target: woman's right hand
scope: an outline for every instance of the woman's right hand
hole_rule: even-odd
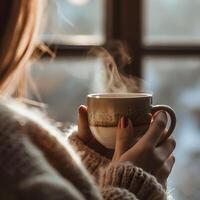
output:
[[[140,167],[147,172],[155,176],[160,183],[165,187],[166,187],[167,178],[171,172],[173,166],[175,162],[175,158],[172,154],[175,148],[176,144],[175,140],[171,137],[165,140],[161,144],[160,142],[162,139],[164,133],[165,135],[165,130],[167,122],[167,117],[164,112],[160,112],[156,115],[154,120],[147,131],[143,136],[143,137],[138,140],[135,145],[132,146],[130,142],[134,134],[134,129],[130,120],[124,117],[120,121],[118,125],[116,144],[114,155],[112,160],[113,162],[120,161],[125,162],[123,161],[128,161],[132,162],[135,166]]]

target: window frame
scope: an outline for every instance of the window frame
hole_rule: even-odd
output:
[[[142,77],[142,61],[145,56],[195,56],[200,55],[200,46],[194,45],[158,45],[150,45],[146,46],[142,43],[143,25],[143,8],[144,0],[110,0],[106,0],[106,43],[110,40],[120,40],[126,43],[130,51],[130,55],[132,59],[132,63],[128,67],[128,72],[138,77]],[[94,46],[82,46],[62,45],[52,44],[49,45],[52,50],[56,52],[57,57],[85,56],[90,48]]]
[[[90,49],[95,46],[102,46],[106,44],[98,45],[73,45],[59,44],[53,43],[49,44],[47,41],[47,46],[54,52],[56,52],[56,56],[59,57],[66,57],[81,56],[85,55],[89,50]],[[112,27],[113,21],[113,2],[115,1],[111,0],[105,0],[106,7],[105,8],[105,17],[106,21],[105,24],[105,28],[106,34],[105,32],[106,37],[106,41],[105,43],[111,39],[112,39],[113,32],[112,34],[113,29],[113,25]]]

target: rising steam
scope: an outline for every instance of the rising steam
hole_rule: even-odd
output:
[[[109,93],[131,93],[142,92],[141,84],[142,86],[144,82],[144,81],[132,75],[130,75],[123,73],[123,67],[125,67],[125,65],[130,63],[130,58],[126,52],[121,49],[121,53],[114,56],[106,49],[102,47],[98,47],[100,48],[94,48],[90,50],[89,55],[97,56],[102,62],[103,60],[103,69],[102,67],[97,70],[96,80],[95,82],[98,92]],[[118,63],[117,65],[116,61],[117,59]]]

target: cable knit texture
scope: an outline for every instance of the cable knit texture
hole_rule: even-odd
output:
[[[113,186],[118,187],[124,188],[128,190],[132,193],[137,194],[138,199],[155,199],[162,200],[167,199],[166,194],[162,187],[153,176],[145,172],[140,168],[135,167],[132,163],[128,162],[124,163],[116,163],[109,165],[110,160],[102,156],[98,153],[86,146],[84,144],[77,136],[77,131],[74,127],[70,132],[68,138],[70,142],[75,148],[79,154],[88,170],[94,175],[100,175],[99,184],[103,187]]]
[[[149,199],[147,200],[156,199],[167,199],[164,191],[162,187],[153,176],[145,172],[140,168],[135,167],[132,163],[128,162],[124,162],[122,163],[119,162],[115,163],[111,163],[106,169],[102,169],[101,176],[99,183],[102,187],[110,186],[124,188],[135,194],[139,199],[144,200]]]
[[[69,131],[68,136],[67,138],[70,143],[75,149],[76,151],[79,155],[84,164],[87,169],[94,177],[98,178],[99,176],[99,170],[101,167],[105,167],[112,161],[110,160],[96,152],[84,144],[76,135],[76,133],[77,133],[75,129],[73,129]]]
[[[44,200],[64,200],[68,199],[73,200],[99,200],[103,199],[108,200],[113,200],[164,199],[165,193],[155,179],[145,173],[140,169],[141,176],[137,175],[136,168],[132,165],[124,163],[118,163],[107,166],[109,160],[107,160],[87,147],[76,137],[69,139],[83,159],[83,165],[81,159],[62,135],[64,135],[46,121],[45,116],[39,115],[29,111],[25,107],[17,105],[14,101],[6,100],[6,102],[2,100],[0,103],[0,184],[0,199],[13,200],[37,199]],[[102,169],[100,175],[99,186],[96,185],[92,177],[84,166],[85,165],[94,175],[101,166]],[[157,198],[162,196],[164,198]]]
[[[117,200],[121,199],[122,200],[138,200],[134,194],[129,192],[128,190],[116,187],[109,187],[109,186],[104,188],[103,187],[102,192],[104,199],[108,200],[112,199],[113,200]]]

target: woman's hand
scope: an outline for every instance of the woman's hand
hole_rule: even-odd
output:
[[[90,130],[89,125],[88,118],[87,107],[82,105],[81,105],[78,110],[78,133],[77,135],[81,141],[94,150],[99,153],[103,156],[108,157],[106,158],[112,159],[114,152],[114,150],[112,150],[108,149],[102,145],[95,139]],[[129,142],[129,147],[133,146],[136,142],[136,141],[140,136],[144,134],[144,130],[148,130],[148,126],[142,126],[134,129],[134,132],[131,133],[131,137],[128,138]]]
[[[132,162],[136,166],[141,167],[141,168],[155,176],[160,183],[166,188],[166,182],[169,175],[170,174],[175,161],[175,159],[172,153],[176,145],[175,140],[171,137],[165,140],[161,144],[160,142],[165,134],[165,130],[167,122],[167,115],[163,112],[159,112],[155,117],[153,122],[148,130],[143,137],[139,139],[137,143],[133,146],[131,146],[130,142],[133,135],[134,129],[130,120],[124,117],[120,121],[118,125],[117,137],[115,150],[112,162],[119,161],[128,161]]]
[[[136,166],[141,167],[141,168],[155,176],[160,183],[166,188],[166,181],[171,171],[175,161],[175,159],[172,153],[176,145],[175,140],[171,137],[163,141],[165,142],[160,143],[163,139],[166,134],[165,129],[167,122],[167,117],[165,113],[161,112],[154,116],[155,119],[146,133],[137,141],[135,141],[134,136],[137,135],[138,130],[133,127],[131,121],[123,117],[120,121],[118,126],[115,151],[107,149],[98,142],[93,136],[90,130],[88,122],[87,107],[83,106],[79,106],[78,129],[78,136],[84,143],[97,152],[106,157],[111,158],[113,162],[116,161],[128,161],[132,162]],[[141,129],[145,129],[142,126]]]
[[[99,153],[103,156],[107,157],[108,158],[112,159],[114,152],[114,150],[111,150],[106,148],[97,141],[92,134],[89,127],[88,118],[87,108],[88,107],[81,105],[78,110],[78,135],[77,135],[81,141],[94,150]]]

